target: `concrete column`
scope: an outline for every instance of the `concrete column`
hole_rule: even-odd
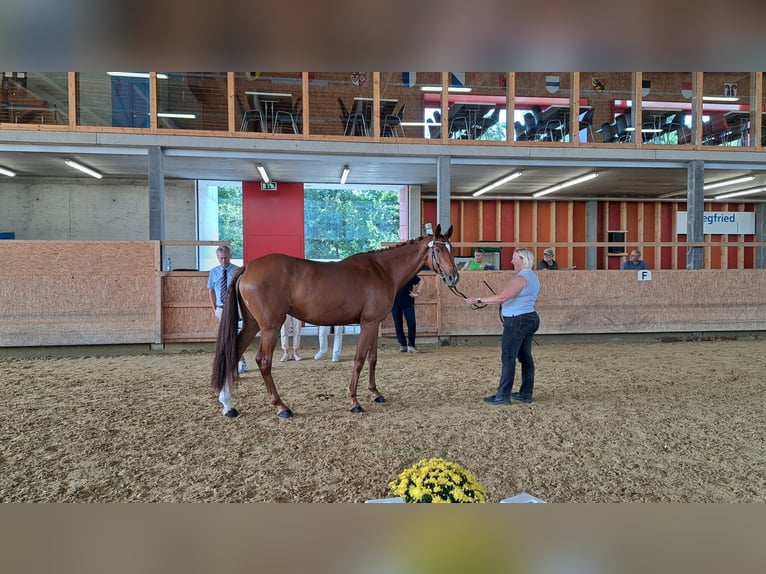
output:
[[[421,224],[422,219],[421,196],[421,185],[411,185],[409,188],[408,215],[409,228],[407,238],[415,238],[423,235],[424,231]]]
[[[164,157],[161,147],[157,146],[150,146],[148,150],[148,181],[149,187],[148,191],[149,203],[149,240],[162,240],[166,239],[165,222],[165,198],[164,175]]]
[[[597,232],[598,226],[598,219],[597,217],[598,211],[597,207],[598,201],[591,200],[586,202],[586,242],[598,242]],[[598,266],[597,263],[597,247],[586,247],[586,270],[596,270]]]
[[[701,159],[689,162],[687,170],[687,240],[691,242],[703,242],[704,196],[703,192],[704,180],[704,163]],[[687,269],[702,269],[704,265],[704,252],[703,247],[687,247]]]
[[[433,222],[434,230],[439,223],[444,233],[450,226],[450,209],[451,187],[450,160],[450,156],[439,156],[437,162],[437,221]]]
[[[758,203],[755,207],[755,214],[756,224],[754,241],[759,242],[766,242],[766,203]],[[762,247],[757,247],[755,250],[755,268],[760,269],[766,269],[766,248]]]

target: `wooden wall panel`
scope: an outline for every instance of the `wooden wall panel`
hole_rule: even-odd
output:
[[[636,272],[603,271],[541,272],[541,293],[536,307],[541,317],[540,334],[558,334],[737,331],[766,329],[766,270],[747,270],[729,271],[707,270],[692,271],[682,270],[652,271],[652,281],[638,281]],[[443,287],[438,290],[440,311],[440,336],[501,334],[502,326],[498,317],[498,305],[479,310],[473,310]],[[490,291],[481,283],[484,279],[498,292],[515,274],[511,271],[461,273],[460,289],[468,296],[488,295]]]
[[[159,268],[160,246],[158,241],[33,241],[12,240],[0,242],[0,261],[6,262],[0,270],[0,347],[160,343],[160,273]],[[23,265],[7,265],[23,256]]]
[[[215,340],[218,325],[207,300],[207,273],[194,271],[166,273],[159,271],[159,242],[0,241],[0,257],[9,262],[24,253],[25,267],[3,266],[0,271],[0,346],[93,345]],[[542,319],[540,334],[753,331],[766,330],[766,270],[657,270],[653,270],[651,281],[639,281],[636,273],[613,271],[577,271],[540,274],[542,288],[537,307]],[[502,330],[496,305],[474,312],[432,272],[422,272],[422,294],[417,301],[418,333],[422,336],[498,335]],[[516,273],[512,271],[461,272],[459,289],[468,296],[490,295],[490,288],[499,292]],[[392,326],[388,316],[381,333],[392,336]]]
[[[207,286],[208,272],[192,272],[176,272],[164,275],[162,279],[162,337],[164,342],[181,341],[198,341],[213,340],[217,337],[218,322],[210,305]]]

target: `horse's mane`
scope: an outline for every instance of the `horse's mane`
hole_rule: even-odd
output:
[[[425,236],[419,236],[419,237],[395,244],[378,249],[359,253],[360,254],[371,254],[379,252],[386,251],[408,245],[421,241]]]

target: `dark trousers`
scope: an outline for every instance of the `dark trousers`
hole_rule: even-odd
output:
[[[392,316],[397,339],[400,346],[415,346],[416,330],[416,318],[414,305],[411,305],[403,307],[395,306],[392,309]],[[407,325],[407,337],[405,338],[403,323],[403,317]]]
[[[521,365],[521,386],[518,393],[522,396],[531,398],[533,393],[535,368],[532,352],[533,335],[539,328],[540,319],[536,311],[512,317],[503,317],[503,324],[502,347],[501,353],[502,365],[500,380],[496,396],[503,399],[510,399],[514,381],[517,358]]]

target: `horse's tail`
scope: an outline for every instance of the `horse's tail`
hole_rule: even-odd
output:
[[[230,377],[234,384],[239,383],[239,376],[237,366],[239,360],[237,340],[240,302],[239,297],[238,283],[244,270],[244,265],[236,270],[228,289],[219,326],[211,378],[211,386],[218,393],[222,390],[228,377]]]

